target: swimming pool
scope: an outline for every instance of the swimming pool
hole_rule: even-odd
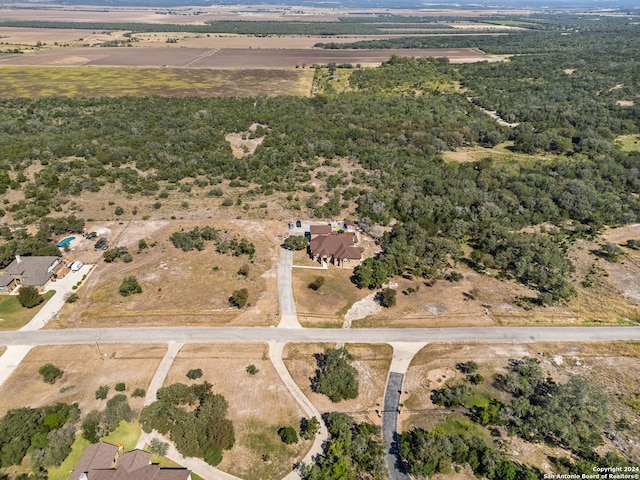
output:
[[[68,237],[60,241],[57,245],[57,247],[63,248],[70,245],[71,241],[72,241],[77,237],[72,236],[70,237]]]

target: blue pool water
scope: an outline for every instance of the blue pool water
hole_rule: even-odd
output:
[[[60,241],[57,245],[57,247],[59,247],[63,248],[70,245],[71,241],[75,239],[75,237],[71,236],[72,237],[68,237]]]

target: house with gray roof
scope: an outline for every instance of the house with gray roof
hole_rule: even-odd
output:
[[[41,290],[52,279],[57,278],[57,274],[64,264],[62,257],[54,256],[24,256],[16,255],[15,260],[4,269],[4,274],[9,275],[13,278],[17,286],[32,286]]]
[[[6,274],[0,274],[0,294],[6,294],[10,293],[16,288],[17,284],[16,279],[12,275]]]
[[[88,447],[84,452],[76,467],[72,472],[69,480],[191,480],[191,471],[183,468],[161,468],[158,464],[151,464],[151,454],[141,450],[135,450],[125,453],[121,445],[113,445],[103,442],[99,442]]]

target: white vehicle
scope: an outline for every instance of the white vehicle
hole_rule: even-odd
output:
[[[75,272],[80,270],[82,268],[83,264],[83,262],[81,261],[75,261],[71,266],[71,271]]]

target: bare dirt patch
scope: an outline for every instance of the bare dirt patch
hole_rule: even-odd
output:
[[[78,402],[83,415],[94,409],[102,410],[105,406],[105,400],[96,400],[95,393],[99,386],[106,385],[110,387],[109,397],[116,393],[114,389],[116,383],[125,382],[127,389],[124,393],[129,397],[134,389],[141,388],[146,390],[160,361],[166,352],[166,345],[142,345],[99,344],[98,348],[94,345],[34,347],[0,389],[0,412],[3,416],[8,409],[26,406],[35,407],[61,402],[68,403]],[[64,371],[62,378],[52,385],[43,382],[38,370],[45,363],[51,363]],[[128,398],[131,408],[138,410],[142,408],[143,398]]]
[[[164,386],[178,382],[188,384],[194,383],[185,376],[190,369],[201,368],[204,376],[194,382],[201,383],[206,380],[213,385],[214,392],[223,394],[229,403],[229,417],[234,423],[236,442],[232,449],[224,453],[222,463],[217,467],[244,479],[280,479],[290,472],[291,465],[302,458],[312,443],[303,440],[292,446],[284,445],[277,434],[278,427],[288,425],[298,429],[301,418],[306,415],[286,388],[268,358],[268,346],[263,344],[226,344],[206,345],[190,344],[183,347],[173,363]],[[252,375],[246,372],[246,367],[251,364],[257,367],[259,373]],[[262,459],[266,453],[268,460]]]
[[[630,107],[635,105],[635,102],[631,100],[618,100],[616,103],[617,105],[625,107]]]
[[[276,283],[269,274],[275,267],[278,252],[274,232],[269,229],[270,222],[255,222],[247,220],[217,220],[203,221],[168,221],[117,223],[105,223],[102,227],[111,230],[110,247],[127,246],[134,259],[129,264],[119,261],[109,264],[99,263],[77,292],[81,299],[73,304],[67,304],[61,311],[57,320],[48,324],[50,328],[103,326],[180,325],[277,325],[278,300]],[[171,244],[169,237],[173,232],[207,225],[226,232],[225,236],[248,239],[256,246],[256,255],[252,263],[246,255],[238,256],[216,253],[214,242],[209,242],[203,251],[184,252]],[[124,276],[135,275],[144,290],[141,294],[123,297],[118,294],[118,288]],[[248,288],[250,306],[240,310],[230,306],[228,300],[233,291],[242,288]],[[138,239],[145,239],[150,248],[137,252]],[[249,273],[246,277],[237,273],[244,264],[249,265]],[[78,256],[96,256],[89,245],[86,252],[78,252]],[[93,224],[92,228],[99,230],[99,224]]]
[[[389,345],[357,344],[348,344],[344,346],[356,358],[352,364],[358,371],[359,385],[359,394],[358,398],[337,403],[332,403],[330,399],[324,395],[311,391],[310,378],[314,377],[317,368],[317,364],[314,354],[324,352],[325,348],[336,346],[323,344],[288,344],[285,348],[283,355],[283,360],[292,377],[303,392],[321,413],[334,411],[345,412],[354,417],[359,421],[368,421],[377,425],[381,423],[380,415],[389,367],[391,362],[392,349]]]
[[[256,131],[259,124],[255,123],[250,126],[249,132],[231,133],[225,135],[225,138],[229,143],[232,149],[233,154],[235,158],[242,158],[246,155],[253,154],[258,146],[263,142],[264,136],[256,138],[251,138],[251,133]]]

